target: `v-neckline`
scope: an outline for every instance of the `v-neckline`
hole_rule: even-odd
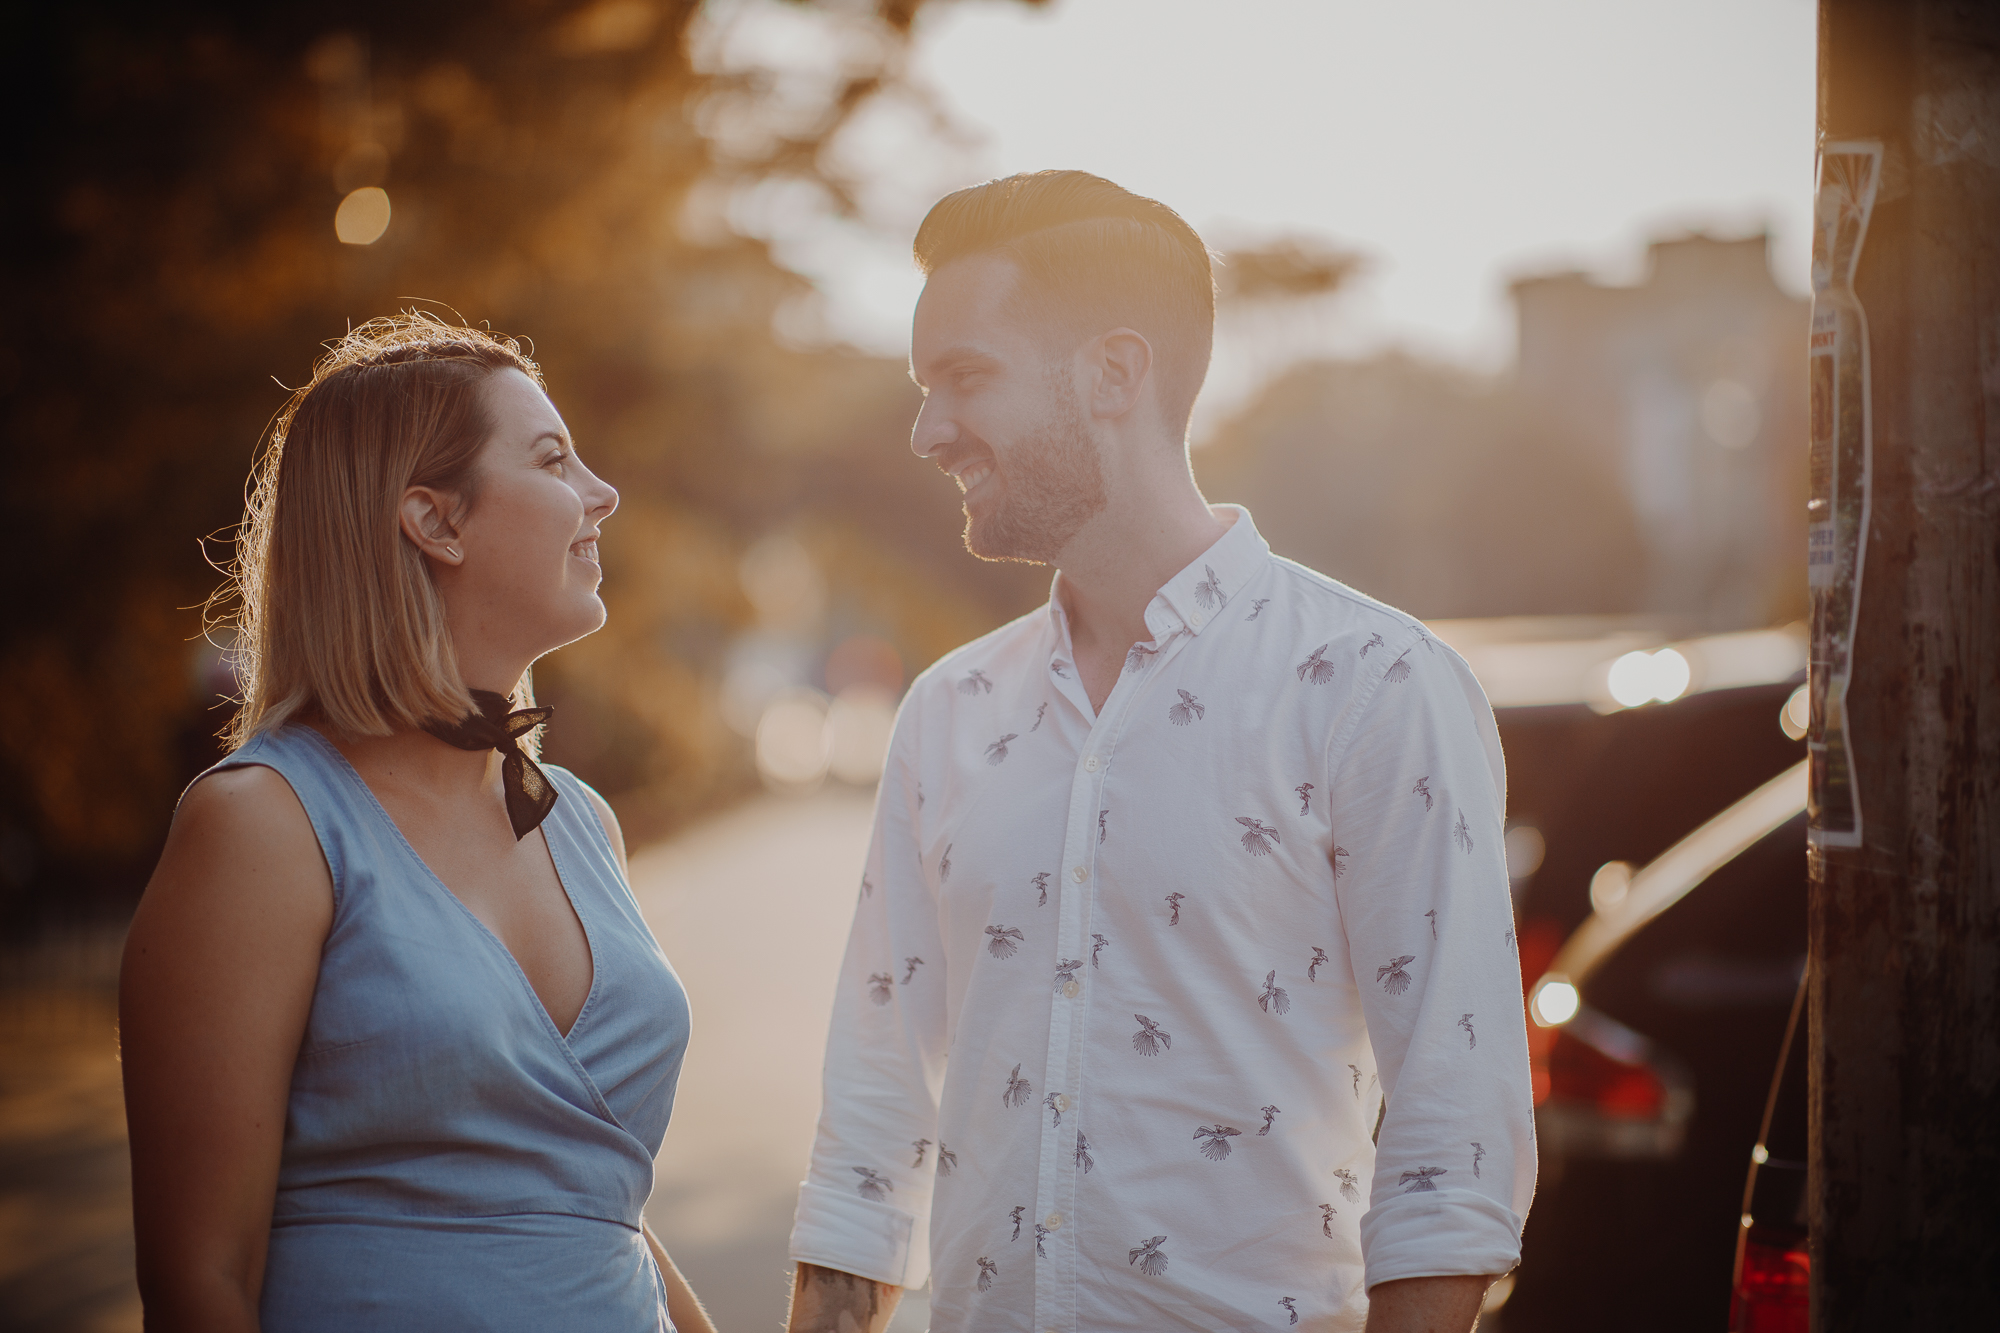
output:
[[[570,889],[560,861],[543,826],[534,830],[541,838],[559,886],[583,934],[591,965],[591,980],[582,1003],[566,1031],[558,1026],[518,960],[504,940],[463,901],[422,857],[361,774],[328,738],[310,725],[300,726],[327,750],[358,787],[413,862],[425,876],[510,963],[518,979],[550,1032],[567,1048],[596,1000],[602,971],[594,938],[584,913]]]

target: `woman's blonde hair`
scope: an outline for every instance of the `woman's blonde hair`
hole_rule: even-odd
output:
[[[457,720],[474,708],[458,666],[429,561],[400,531],[400,505],[407,487],[426,486],[457,496],[460,517],[475,500],[478,455],[495,428],[481,389],[489,376],[516,369],[542,387],[541,370],[513,339],[446,323],[425,313],[369,320],[336,342],[277,416],[251,479],[244,521],[226,583],[209,605],[216,622],[236,632],[229,654],[240,690],[240,708],[224,734],[230,750],[289,721],[316,720],[347,736],[387,735],[435,720]],[[526,676],[513,693],[527,702]]]

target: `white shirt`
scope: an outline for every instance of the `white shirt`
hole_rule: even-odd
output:
[[[1504,1273],[1513,1267],[1535,1176],[1529,1060],[1503,850],[1504,769],[1490,705],[1463,661],[1408,617],[1270,552],[1244,510],[1217,507],[1234,524],[1212,548],[1158,591],[1145,612],[1151,642],[1135,646],[1100,713],[1079,683],[1058,585],[1048,606],[950,654],[915,681],[898,717],[827,1047],[822,1117],[790,1244],[793,1258],[904,1287],[932,1279],[932,1330],[1361,1329],[1368,1285],[1413,1276]]]

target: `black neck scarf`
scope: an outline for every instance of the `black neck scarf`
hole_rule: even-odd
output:
[[[492,691],[473,689],[469,692],[478,710],[454,725],[435,721],[424,723],[424,731],[449,744],[468,751],[498,749],[503,756],[502,775],[506,807],[517,841],[539,826],[557,802],[558,792],[539,766],[521,749],[518,739],[553,715],[552,705],[510,711],[510,699]]]

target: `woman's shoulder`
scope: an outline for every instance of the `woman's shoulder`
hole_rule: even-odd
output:
[[[582,818],[594,820],[612,850],[614,858],[622,871],[626,865],[626,850],[621,827],[613,807],[596,789],[566,768],[556,764],[542,764],[543,769],[556,781],[559,791],[567,791],[583,799],[579,812]]]

